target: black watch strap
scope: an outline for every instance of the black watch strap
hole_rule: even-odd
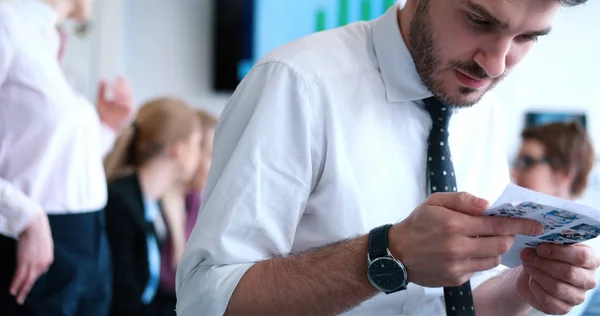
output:
[[[375,228],[370,231],[368,241],[369,260],[375,260],[376,258],[383,257],[388,255],[387,248],[388,250],[388,231],[392,224],[387,224]]]

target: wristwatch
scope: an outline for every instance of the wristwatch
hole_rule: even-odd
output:
[[[388,294],[407,289],[407,270],[403,263],[393,257],[388,247],[388,230],[393,225],[387,224],[370,230],[368,241],[368,266],[367,275],[368,279],[373,286],[380,291]]]

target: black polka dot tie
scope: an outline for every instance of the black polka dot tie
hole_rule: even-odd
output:
[[[448,141],[449,135],[448,130],[448,126],[452,112],[451,108],[446,106],[434,98],[429,98],[424,100],[426,109],[431,116],[432,122],[432,128],[429,135],[428,142],[428,167],[430,190],[432,194],[438,192],[457,192],[455,175]],[[474,316],[475,312],[471,290],[470,282],[468,281],[464,284],[457,287],[448,287],[444,288],[444,294],[447,316]]]

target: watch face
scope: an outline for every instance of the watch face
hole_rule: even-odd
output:
[[[379,289],[380,291],[387,292],[395,291],[405,286],[406,276],[404,268],[400,262],[390,257],[380,257],[371,262],[368,268],[368,277],[372,285]]]

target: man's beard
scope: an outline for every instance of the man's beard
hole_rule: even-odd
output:
[[[418,0],[416,11],[410,25],[409,35],[410,39],[409,49],[415,64],[418,73],[422,81],[434,95],[438,99],[444,104],[458,108],[469,107],[477,103],[485,93],[475,100],[464,98],[478,91],[475,89],[460,86],[459,91],[464,97],[454,97],[444,90],[444,82],[439,77],[443,70],[448,69],[457,69],[474,78],[479,79],[491,80],[485,70],[474,61],[464,62],[455,60],[451,61],[446,65],[443,65],[439,55],[439,48],[434,37],[434,28],[429,17],[429,0]],[[485,90],[488,91],[492,89],[504,76],[497,78],[491,78],[492,85]]]

